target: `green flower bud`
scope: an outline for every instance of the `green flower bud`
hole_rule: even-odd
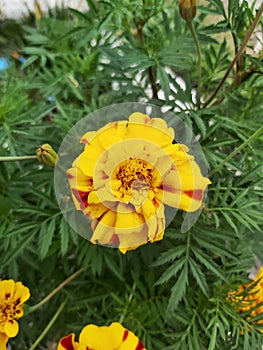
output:
[[[179,11],[182,18],[187,21],[191,21],[196,15],[196,0],[180,0],[179,3]]]
[[[57,154],[52,147],[48,144],[43,144],[37,148],[36,153],[38,160],[43,164],[47,166],[54,167],[58,159],[58,155]]]

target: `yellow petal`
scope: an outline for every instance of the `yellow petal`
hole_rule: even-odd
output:
[[[119,203],[116,212],[116,221],[115,225],[116,229],[116,233],[127,234],[131,232],[137,232],[141,230],[141,225],[144,224],[144,220],[142,215],[138,214],[133,207],[134,206],[127,205],[123,203]]]
[[[6,333],[6,334],[9,338],[11,337],[15,337],[18,333],[19,328],[18,324],[16,320],[9,320],[5,322],[4,327],[4,333]]]
[[[89,214],[93,220],[99,218],[106,212],[110,209],[112,209],[115,205],[115,203],[109,202],[101,202],[101,199],[96,191],[93,191],[89,193],[88,200],[88,204],[84,212]]]
[[[83,328],[80,334],[79,341],[80,347],[84,345],[83,349],[87,349],[85,348],[96,350],[110,350],[114,349],[113,345],[113,341],[109,327],[104,326],[100,327],[99,327],[95,325],[91,324]]]
[[[95,244],[99,243],[99,244],[103,245],[107,245],[114,244],[113,237],[114,239],[115,230],[114,226],[115,226],[116,217],[116,213],[113,211],[108,210],[97,223],[95,227],[95,229],[91,238],[91,242]]]
[[[110,330],[113,343],[113,349],[119,349],[120,346],[123,340],[123,336],[124,338],[126,334],[126,332],[130,332],[124,328],[120,323],[116,322],[113,322],[109,327]]]
[[[174,137],[174,132],[173,128],[167,126],[167,124],[164,119],[158,118],[151,118],[147,115],[139,112],[135,112],[129,116],[129,122],[137,123],[152,126],[161,130],[169,135],[172,139],[173,141]]]
[[[5,333],[0,332],[0,350],[5,350],[7,349],[6,345],[9,338]]]
[[[118,235],[119,241],[119,250],[124,254],[128,251],[136,249],[140,246],[146,244],[148,240],[148,228],[146,224],[144,224],[143,227],[140,232],[136,232],[128,234],[120,234]]]
[[[10,279],[11,280],[6,280],[0,281],[0,299],[4,299],[5,300],[11,297],[13,297],[15,289],[15,281]]]
[[[17,282],[15,283],[15,287],[14,298],[17,305],[18,305],[22,304],[30,298],[30,293],[29,288],[25,287],[21,282]]]
[[[67,170],[67,175],[68,181],[71,187],[78,189],[80,191],[86,192],[90,192],[93,188],[93,182],[92,178],[86,175],[78,168],[71,168]]]
[[[100,143],[101,146],[106,150],[110,148],[113,145],[124,139],[124,136],[126,132],[126,126],[127,122],[125,121],[118,121],[120,122],[115,122],[107,124],[107,125],[99,130],[98,131],[98,139]]]
[[[91,158],[90,154],[92,154],[93,153],[88,154],[83,152],[76,158],[72,164],[72,167],[77,168],[79,168],[85,176],[92,177],[94,176],[94,172],[97,162],[97,158]],[[92,149],[91,152],[93,151]]]

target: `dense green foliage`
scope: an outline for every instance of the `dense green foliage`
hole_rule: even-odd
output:
[[[78,332],[88,323],[103,325],[119,320],[141,338],[148,350],[168,349],[175,350],[261,350],[263,336],[256,325],[248,327],[244,315],[238,313],[226,300],[227,292],[248,281],[248,271],[254,264],[254,258],[263,259],[262,170],[263,166],[262,133],[252,140],[219,169],[213,171],[224,159],[262,126],[263,88],[263,73],[262,53],[254,54],[252,49],[243,55],[215,99],[205,108],[198,109],[193,95],[198,83],[197,56],[193,39],[185,21],[180,18],[177,1],[136,0],[88,1],[89,11],[84,13],[69,9],[54,10],[37,21],[33,18],[26,24],[15,24],[15,35],[8,48],[10,30],[0,32],[0,53],[10,55],[14,49],[28,59],[23,64],[14,61],[9,69],[0,73],[0,156],[32,155],[40,144],[49,143],[57,150],[65,135],[76,122],[89,113],[105,106],[124,101],[141,101],[167,107],[192,128],[203,149],[209,169],[212,173],[204,210],[195,225],[186,233],[179,232],[184,213],[179,213],[166,231],[164,239],[160,242],[146,245],[124,255],[117,250],[92,245],[72,230],[64,220],[54,194],[53,169],[44,167],[34,160],[15,162],[0,162],[0,274],[2,279],[9,278],[21,281],[32,290],[29,305],[35,305],[70,275],[82,267],[84,271],[43,306],[21,319],[19,336],[9,341],[17,350],[29,348],[46,326],[64,300],[68,300],[66,306],[38,348],[43,349],[70,332]],[[200,7],[194,22],[202,52],[202,78],[201,85],[202,101],[206,101],[223,77],[255,17],[255,12],[246,1],[229,0],[226,11],[221,0],[212,0]],[[178,77],[184,79],[185,87],[179,84]],[[5,21],[1,21],[1,28],[5,28]]]

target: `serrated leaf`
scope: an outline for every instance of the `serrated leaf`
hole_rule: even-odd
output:
[[[169,300],[168,309],[168,310],[172,311],[175,310],[179,302],[180,302],[184,295],[188,284],[188,265],[186,262],[178,278],[176,283],[174,285],[171,290],[171,295]]]
[[[61,248],[60,248],[62,256],[64,256],[67,251],[69,243],[69,232],[68,225],[65,220],[66,219],[62,218],[60,224],[59,228],[60,236]]]
[[[162,284],[165,283],[173,277],[177,275],[178,272],[186,262],[186,258],[184,257],[182,257],[172,264],[163,274],[157,281],[155,284],[156,285]]]
[[[198,248],[196,247],[192,247],[192,251],[196,257],[205,267],[216,275],[221,279],[225,281],[226,281],[225,277],[223,275],[220,271],[219,267],[214,263],[212,263],[211,257],[210,257],[203,252]]]
[[[191,273],[192,271],[193,276],[195,279],[200,288],[205,295],[208,296],[208,286],[204,275],[200,268],[192,258],[189,258],[189,266]]]
[[[51,245],[54,234],[55,228],[55,220],[51,220],[48,222],[46,222],[41,225],[41,227],[39,235],[39,251],[40,259],[44,259],[46,256]]]
[[[161,253],[160,257],[151,265],[154,266],[158,266],[162,265],[166,263],[169,263],[173,261],[180,256],[185,253],[186,249],[186,245],[184,244],[183,244],[176,247],[172,248],[167,251],[163,253]]]

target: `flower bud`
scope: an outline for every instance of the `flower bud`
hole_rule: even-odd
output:
[[[58,155],[57,154],[52,147],[48,144],[43,144],[37,148],[36,153],[38,160],[43,164],[47,166],[54,167],[58,159]]]
[[[191,21],[196,15],[196,0],[180,0],[179,3],[179,11],[182,18],[187,21]]]

